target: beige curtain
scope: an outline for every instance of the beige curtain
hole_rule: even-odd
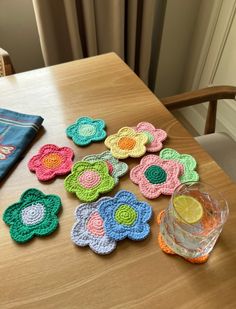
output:
[[[155,83],[163,24],[166,0],[33,0],[33,3],[41,45],[45,65],[52,65],[72,60],[101,54],[113,51],[117,53],[143,80],[152,90]]]

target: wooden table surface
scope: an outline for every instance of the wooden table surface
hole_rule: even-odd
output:
[[[57,194],[62,198],[63,208],[59,216],[60,228],[48,237],[36,238],[25,244],[16,244],[9,235],[9,228],[0,219],[0,308],[80,308],[121,308],[236,308],[236,187],[217,165],[201,148],[181,125],[162,105],[140,80],[114,53],[104,55],[28,72],[0,79],[0,106],[20,112],[41,115],[44,119],[43,128],[23,158],[1,184],[0,191],[0,217],[7,207],[18,200],[22,192],[29,188],[35,187],[47,194]],[[158,227],[155,218],[158,212],[168,205],[169,197],[163,196],[148,202],[153,206],[154,214],[151,224],[151,234],[146,240],[138,242],[127,240],[119,242],[116,250],[108,256],[100,256],[92,252],[88,247],[82,248],[75,246],[70,239],[70,233],[74,220],[74,211],[79,202],[75,195],[65,191],[62,177],[48,183],[40,183],[32,172],[28,170],[27,163],[43,144],[50,143],[72,147],[75,152],[75,162],[85,155],[105,151],[106,147],[100,142],[81,149],[65,136],[65,129],[79,117],[84,115],[105,119],[108,136],[124,126],[133,126],[142,121],[149,121],[154,125],[167,131],[168,139],[165,143],[165,147],[171,147],[182,153],[192,154],[198,162],[198,171],[202,180],[216,186],[225,196],[229,203],[230,215],[219,240],[207,263],[202,265],[193,265],[178,257],[168,256],[161,251],[157,244]],[[121,189],[126,189],[135,193],[141,201],[146,199],[140,194],[137,186],[130,181],[126,174],[110,195]],[[130,168],[138,164],[139,159],[127,159]]]

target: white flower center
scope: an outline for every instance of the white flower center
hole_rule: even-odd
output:
[[[44,219],[45,213],[45,209],[43,204],[39,203],[35,203],[25,208],[21,211],[21,215],[23,224],[28,225],[34,225],[39,223]]]

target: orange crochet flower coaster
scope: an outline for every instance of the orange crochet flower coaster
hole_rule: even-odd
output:
[[[163,239],[163,238],[161,234],[162,233],[158,233],[158,244],[163,252],[167,254],[174,255],[178,255],[170,248],[167,245]],[[204,263],[208,260],[209,256],[210,255],[207,255],[203,256],[195,258],[183,258],[189,262],[196,264],[200,264]],[[160,224],[162,215],[164,214],[164,210],[162,210],[157,216],[157,222],[159,226]]]

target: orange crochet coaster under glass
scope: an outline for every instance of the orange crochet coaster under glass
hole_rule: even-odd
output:
[[[216,189],[209,185],[199,182],[192,182],[182,184],[176,188],[171,198],[169,205],[161,217],[160,224],[160,236],[169,249],[170,249],[175,253],[188,259],[194,259],[208,255],[212,250],[221,232],[228,215],[228,205],[226,201],[220,193]]]

